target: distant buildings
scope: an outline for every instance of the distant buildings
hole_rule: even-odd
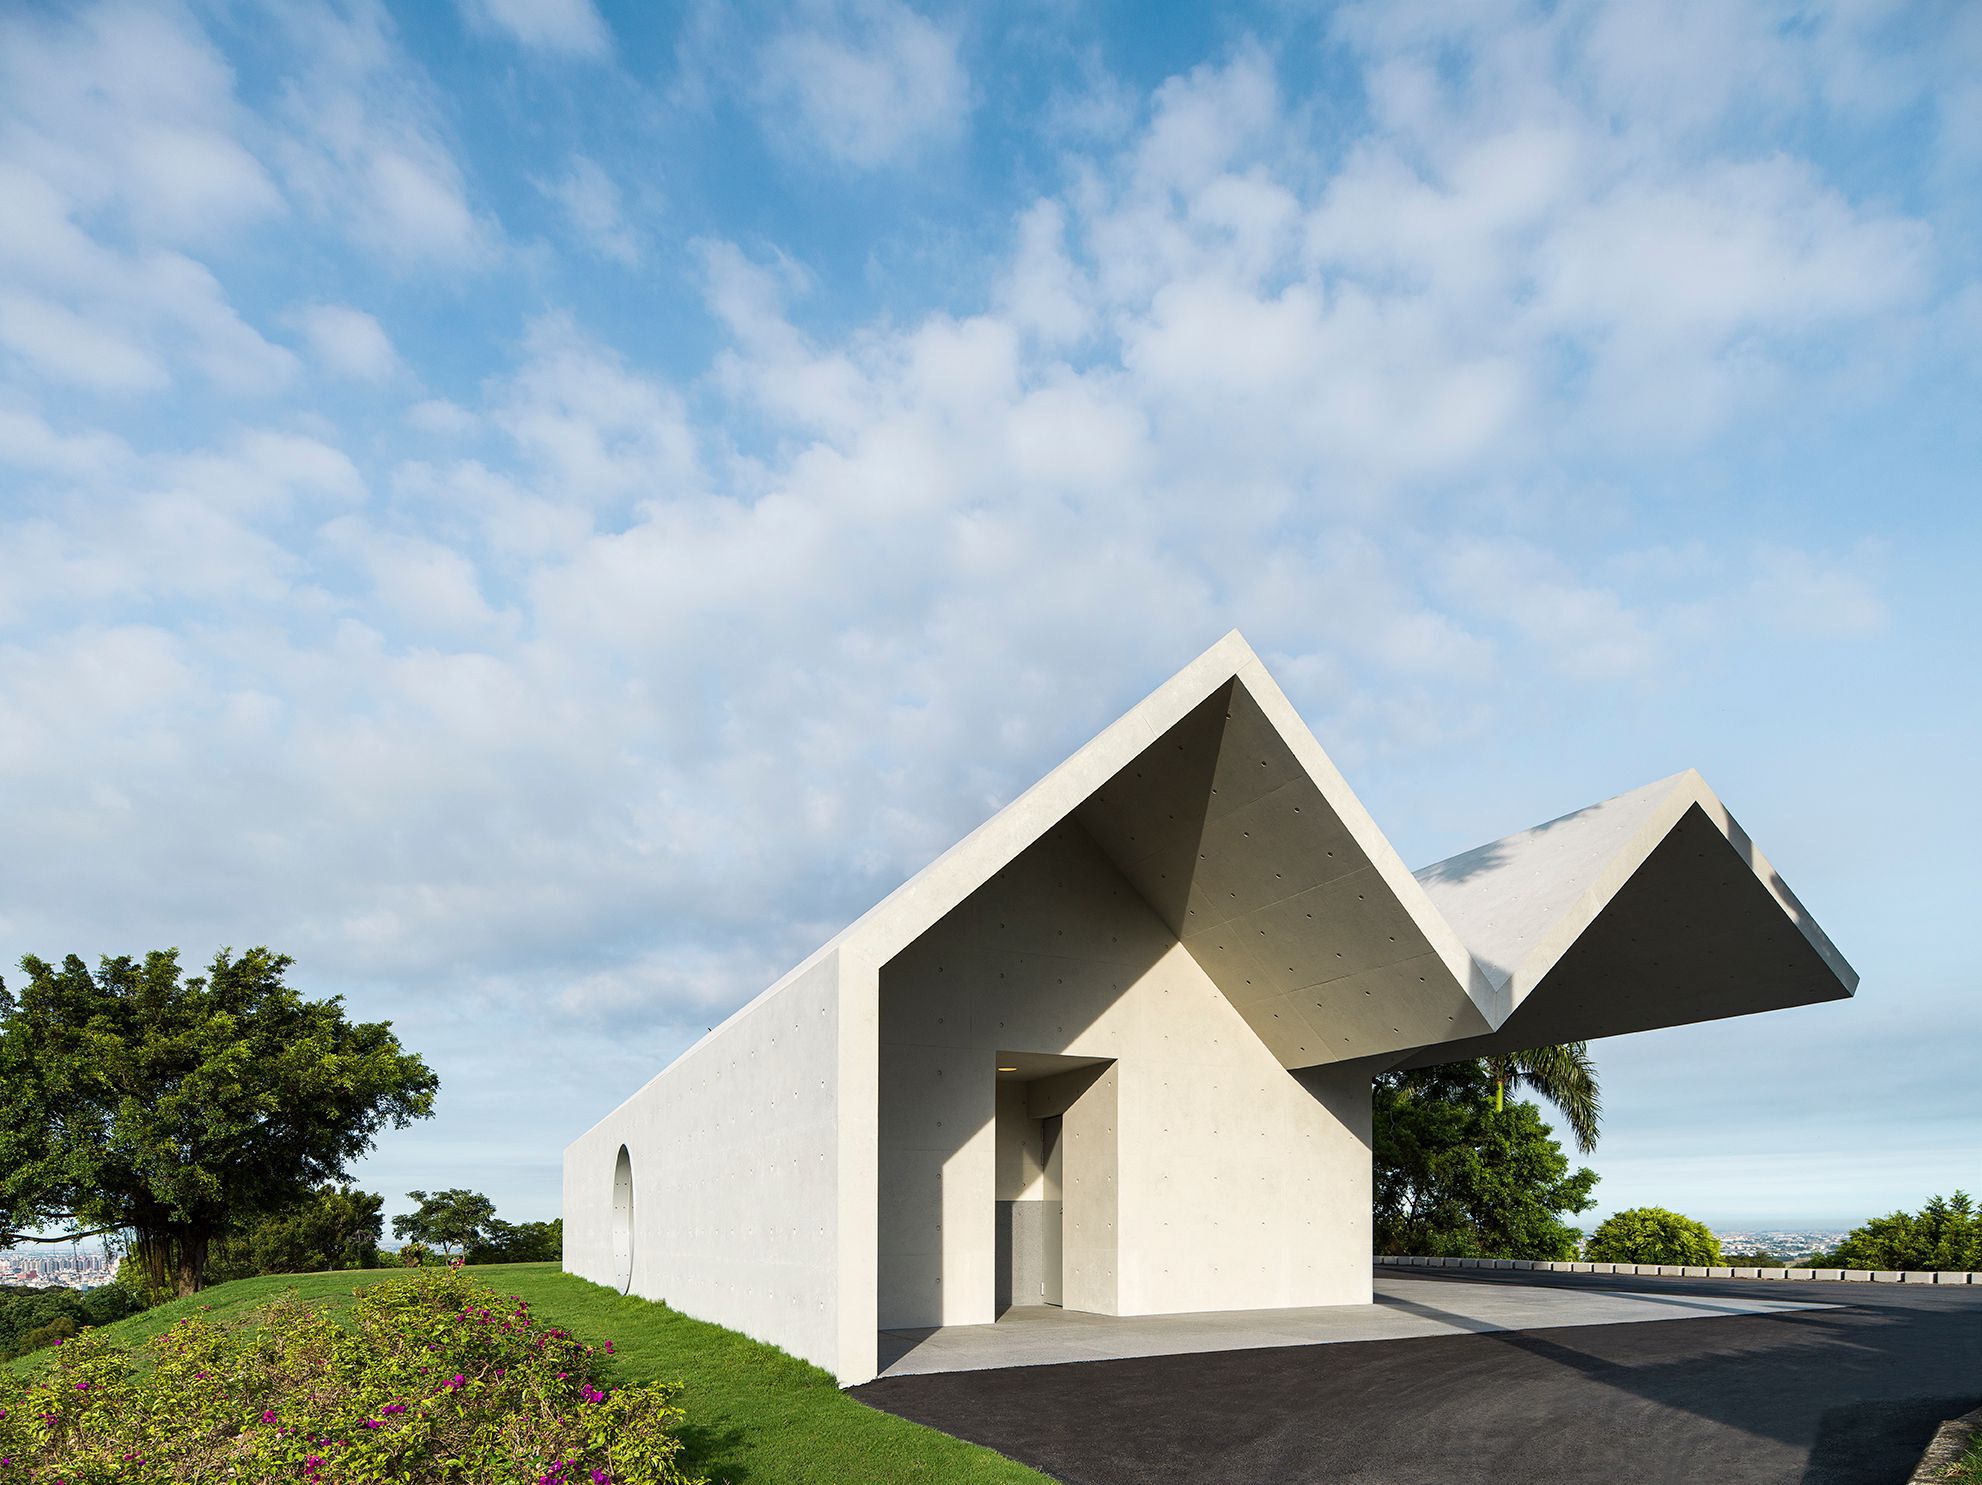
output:
[[[1842,1229],[1716,1231],[1723,1253],[1765,1253],[1788,1260],[1799,1260],[1834,1249],[1848,1233]]]
[[[86,1289],[110,1283],[115,1278],[116,1266],[101,1248],[72,1249],[24,1253],[20,1250],[0,1251],[0,1285],[31,1288],[63,1288]]]

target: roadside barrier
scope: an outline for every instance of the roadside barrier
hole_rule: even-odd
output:
[[[1725,1278],[1784,1281],[1813,1281],[1969,1285],[1982,1285],[1982,1273],[1959,1271],[1877,1271],[1727,1266],[1692,1266],[1564,1261],[1548,1261],[1445,1257],[1409,1257],[1376,1255],[1373,1261],[1377,1266],[1522,1270],[1646,1277]]]

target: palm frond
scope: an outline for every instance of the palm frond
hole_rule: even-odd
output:
[[[1524,1050],[1510,1055],[1516,1078],[1561,1112],[1581,1153],[1588,1154],[1596,1144],[1602,1112],[1596,1071],[1585,1041]]]

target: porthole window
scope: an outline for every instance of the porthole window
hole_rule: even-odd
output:
[[[622,1294],[629,1292],[632,1274],[634,1227],[633,1185],[630,1157],[627,1147],[621,1146],[618,1152],[613,1182],[612,1236],[614,1286]]]

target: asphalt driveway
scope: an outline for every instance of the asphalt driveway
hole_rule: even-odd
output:
[[[866,1403],[990,1446],[1073,1485],[1212,1485],[1380,1482],[1414,1485],[1714,1482],[1718,1485],[1883,1485],[1904,1481],[1939,1421],[1982,1404],[1982,1289],[1822,1284],[1822,1298],[1839,1307],[1778,1313],[1293,1346],[882,1378],[854,1391]],[[1776,1284],[1465,1271],[1437,1277],[1446,1285],[1539,1285],[1748,1299]]]

